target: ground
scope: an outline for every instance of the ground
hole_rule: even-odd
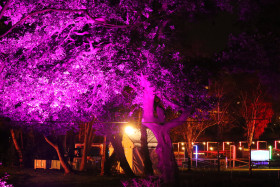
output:
[[[126,180],[124,176],[104,177],[93,174],[87,173],[83,173],[67,175],[65,176],[62,171],[48,170],[39,170],[27,169],[25,168],[21,169],[16,167],[12,168],[7,168],[0,165],[0,176],[3,176],[6,171],[9,174],[8,183],[12,184],[16,187],[69,187],[67,186],[76,187],[80,186],[84,187],[91,186],[95,187],[104,186],[102,187],[110,186],[117,187],[122,185],[120,181]],[[214,186],[221,187],[263,187],[267,186],[272,187],[280,186],[279,174],[279,170],[265,170],[263,169],[253,170],[253,175],[249,176],[247,169],[231,170],[224,170],[220,172],[213,170],[199,169],[201,170],[194,170],[190,172],[185,171],[181,171],[180,176],[180,186],[189,187],[210,187]]]

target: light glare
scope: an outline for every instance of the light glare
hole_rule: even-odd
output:
[[[135,129],[134,128],[130,126],[126,126],[125,129],[125,133],[129,135],[135,134]]]

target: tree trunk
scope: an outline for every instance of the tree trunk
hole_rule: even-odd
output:
[[[188,140],[186,147],[187,151],[188,163],[188,170],[191,171],[192,167],[192,151],[193,147],[191,139],[189,142]]]
[[[55,149],[58,155],[58,157],[60,161],[61,165],[64,170],[65,174],[67,174],[71,173],[71,169],[69,165],[65,160],[66,160],[63,155],[62,155],[58,145],[57,145],[52,142],[45,136],[44,137],[44,138],[46,141],[48,143]]]
[[[79,171],[84,171],[86,167],[87,159],[87,147],[86,149],[87,143],[84,143],[84,147],[82,153],[81,163],[80,166]]]
[[[160,170],[162,178],[166,184],[174,184],[174,182],[178,182],[178,176],[179,172],[175,158],[175,157],[171,140],[169,133],[163,126],[161,129],[157,129],[156,135],[158,142],[158,144],[156,150],[158,157],[158,169]]]
[[[127,161],[124,150],[122,143],[121,136],[119,135],[114,135],[116,136],[112,136],[110,142],[111,142],[114,149],[114,152],[116,152],[117,159],[120,161],[120,165],[124,171],[126,175],[126,176],[131,177],[135,177],[135,176],[128,162]]]
[[[220,141],[218,141],[217,144],[217,171],[220,172],[220,153],[219,150],[220,152],[219,146],[220,148]]]
[[[183,124],[185,120],[189,117],[191,111],[190,108],[184,110],[182,114],[177,118],[167,122],[165,120],[165,115],[163,109],[159,107],[154,107],[155,102],[154,101],[155,96],[154,89],[151,84],[144,75],[141,75],[141,84],[144,88],[143,95],[143,118],[142,123],[151,130],[155,134],[158,144],[156,150],[158,157],[158,168],[161,173],[161,177],[165,183],[172,184],[178,182],[178,169],[177,165],[173,151],[173,147],[169,133],[171,129],[175,127]],[[157,112],[157,117],[154,116],[154,108]]]
[[[105,165],[107,151],[106,153],[107,146],[106,143],[107,142],[106,138],[107,140],[106,136],[104,136],[102,150],[101,166],[101,171],[100,175],[103,176],[105,172]]]
[[[12,138],[14,145],[19,157],[19,161],[20,167],[23,167],[23,156],[22,151],[16,139],[14,129],[12,129],[10,130]]]
[[[91,147],[92,141],[93,141],[94,129],[92,128],[92,124],[91,122],[89,123],[85,123],[84,134],[84,148],[83,148],[81,164],[79,169],[80,171],[84,171],[86,169],[87,159],[88,152]]]
[[[253,120],[250,125],[251,128],[250,129],[248,135],[248,139],[249,155],[249,175],[252,175],[252,168],[251,155],[251,151],[252,143],[254,135],[255,126],[256,124],[255,125],[255,120]]]
[[[192,129],[193,130],[191,126],[191,122],[187,122],[187,143],[186,147],[188,160],[188,170],[191,171],[192,165],[192,159],[193,147],[193,143],[192,145],[193,141],[193,133]]]
[[[147,138],[147,134],[146,127],[142,125],[141,126],[141,152],[143,157],[144,167],[144,174],[143,172],[144,176],[154,175],[152,174],[154,174],[152,164],[150,157],[148,146]]]
[[[106,160],[104,164],[104,174],[108,176],[111,176],[112,172],[111,174],[111,169],[115,160],[116,160],[116,153],[114,150],[110,157],[109,158],[109,154],[107,154],[107,150],[108,150],[106,147],[106,157],[105,155]]]
[[[249,147],[249,175],[252,175],[252,167],[251,154],[251,144]]]

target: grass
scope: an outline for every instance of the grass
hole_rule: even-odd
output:
[[[69,187],[67,186],[76,187],[80,186],[85,187],[89,186],[94,187],[104,186],[102,187],[110,186],[117,187],[122,186],[120,181],[125,179],[125,177],[121,175],[112,177],[100,176],[88,173],[80,173],[68,175],[64,175],[62,171],[52,170],[38,170],[23,168],[16,168],[18,167],[10,168],[0,166],[0,177],[2,177],[6,172],[10,175],[7,182],[17,187]],[[186,171],[181,171],[180,176],[180,186],[193,187],[210,187],[214,186],[221,187],[251,187],[249,186],[258,187],[273,187],[280,186],[280,183],[278,173],[279,170],[253,170],[253,175],[248,175],[248,170],[244,169],[234,170],[225,170],[218,172],[214,170],[206,169],[201,169],[197,170],[195,169],[190,172]]]

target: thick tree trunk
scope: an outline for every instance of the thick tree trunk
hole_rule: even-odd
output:
[[[159,128],[157,134],[155,131],[158,141],[158,145],[156,149],[156,150],[158,157],[158,169],[160,170],[162,178],[163,179],[165,183],[169,184],[178,182],[178,176],[179,172],[175,158],[172,144],[171,139],[169,135],[169,131],[167,131],[163,126],[160,130]]]
[[[185,120],[189,117],[190,113],[190,109],[184,110],[182,114],[177,118],[173,120],[166,122],[164,112],[162,108],[158,107],[154,107],[154,100],[155,96],[154,89],[149,82],[146,77],[142,75],[141,78],[141,84],[144,88],[143,99],[143,118],[142,123],[151,130],[155,135],[158,142],[158,146],[157,146],[156,150],[158,157],[158,168],[161,173],[161,177],[165,183],[175,185],[174,183],[178,182],[178,170],[177,165],[173,151],[173,147],[169,133],[171,129],[177,126],[182,125]],[[157,117],[154,116],[154,109],[158,110],[157,111]]]
[[[46,141],[48,143],[55,149],[58,155],[58,157],[60,161],[61,165],[64,170],[65,174],[67,174],[71,173],[71,169],[69,165],[65,160],[64,156],[62,155],[58,145],[57,145],[52,142],[45,136],[44,137],[44,138]]]
[[[19,157],[19,161],[20,167],[23,167],[23,156],[22,151],[16,139],[14,129],[12,129],[10,130],[12,138],[14,145]]]
[[[143,157],[144,167],[144,175],[147,176],[152,175],[154,174],[152,164],[150,157],[148,146],[147,138],[147,134],[146,127],[142,125],[141,126],[141,152]]]
[[[114,152],[116,152],[117,159],[120,161],[120,165],[124,171],[126,175],[126,176],[131,177],[135,177],[135,176],[128,162],[127,161],[124,150],[122,143],[122,140],[120,136],[118,135],[114,135],[116,136],[111,137],[110,143],[111,142],[114,149]]]

